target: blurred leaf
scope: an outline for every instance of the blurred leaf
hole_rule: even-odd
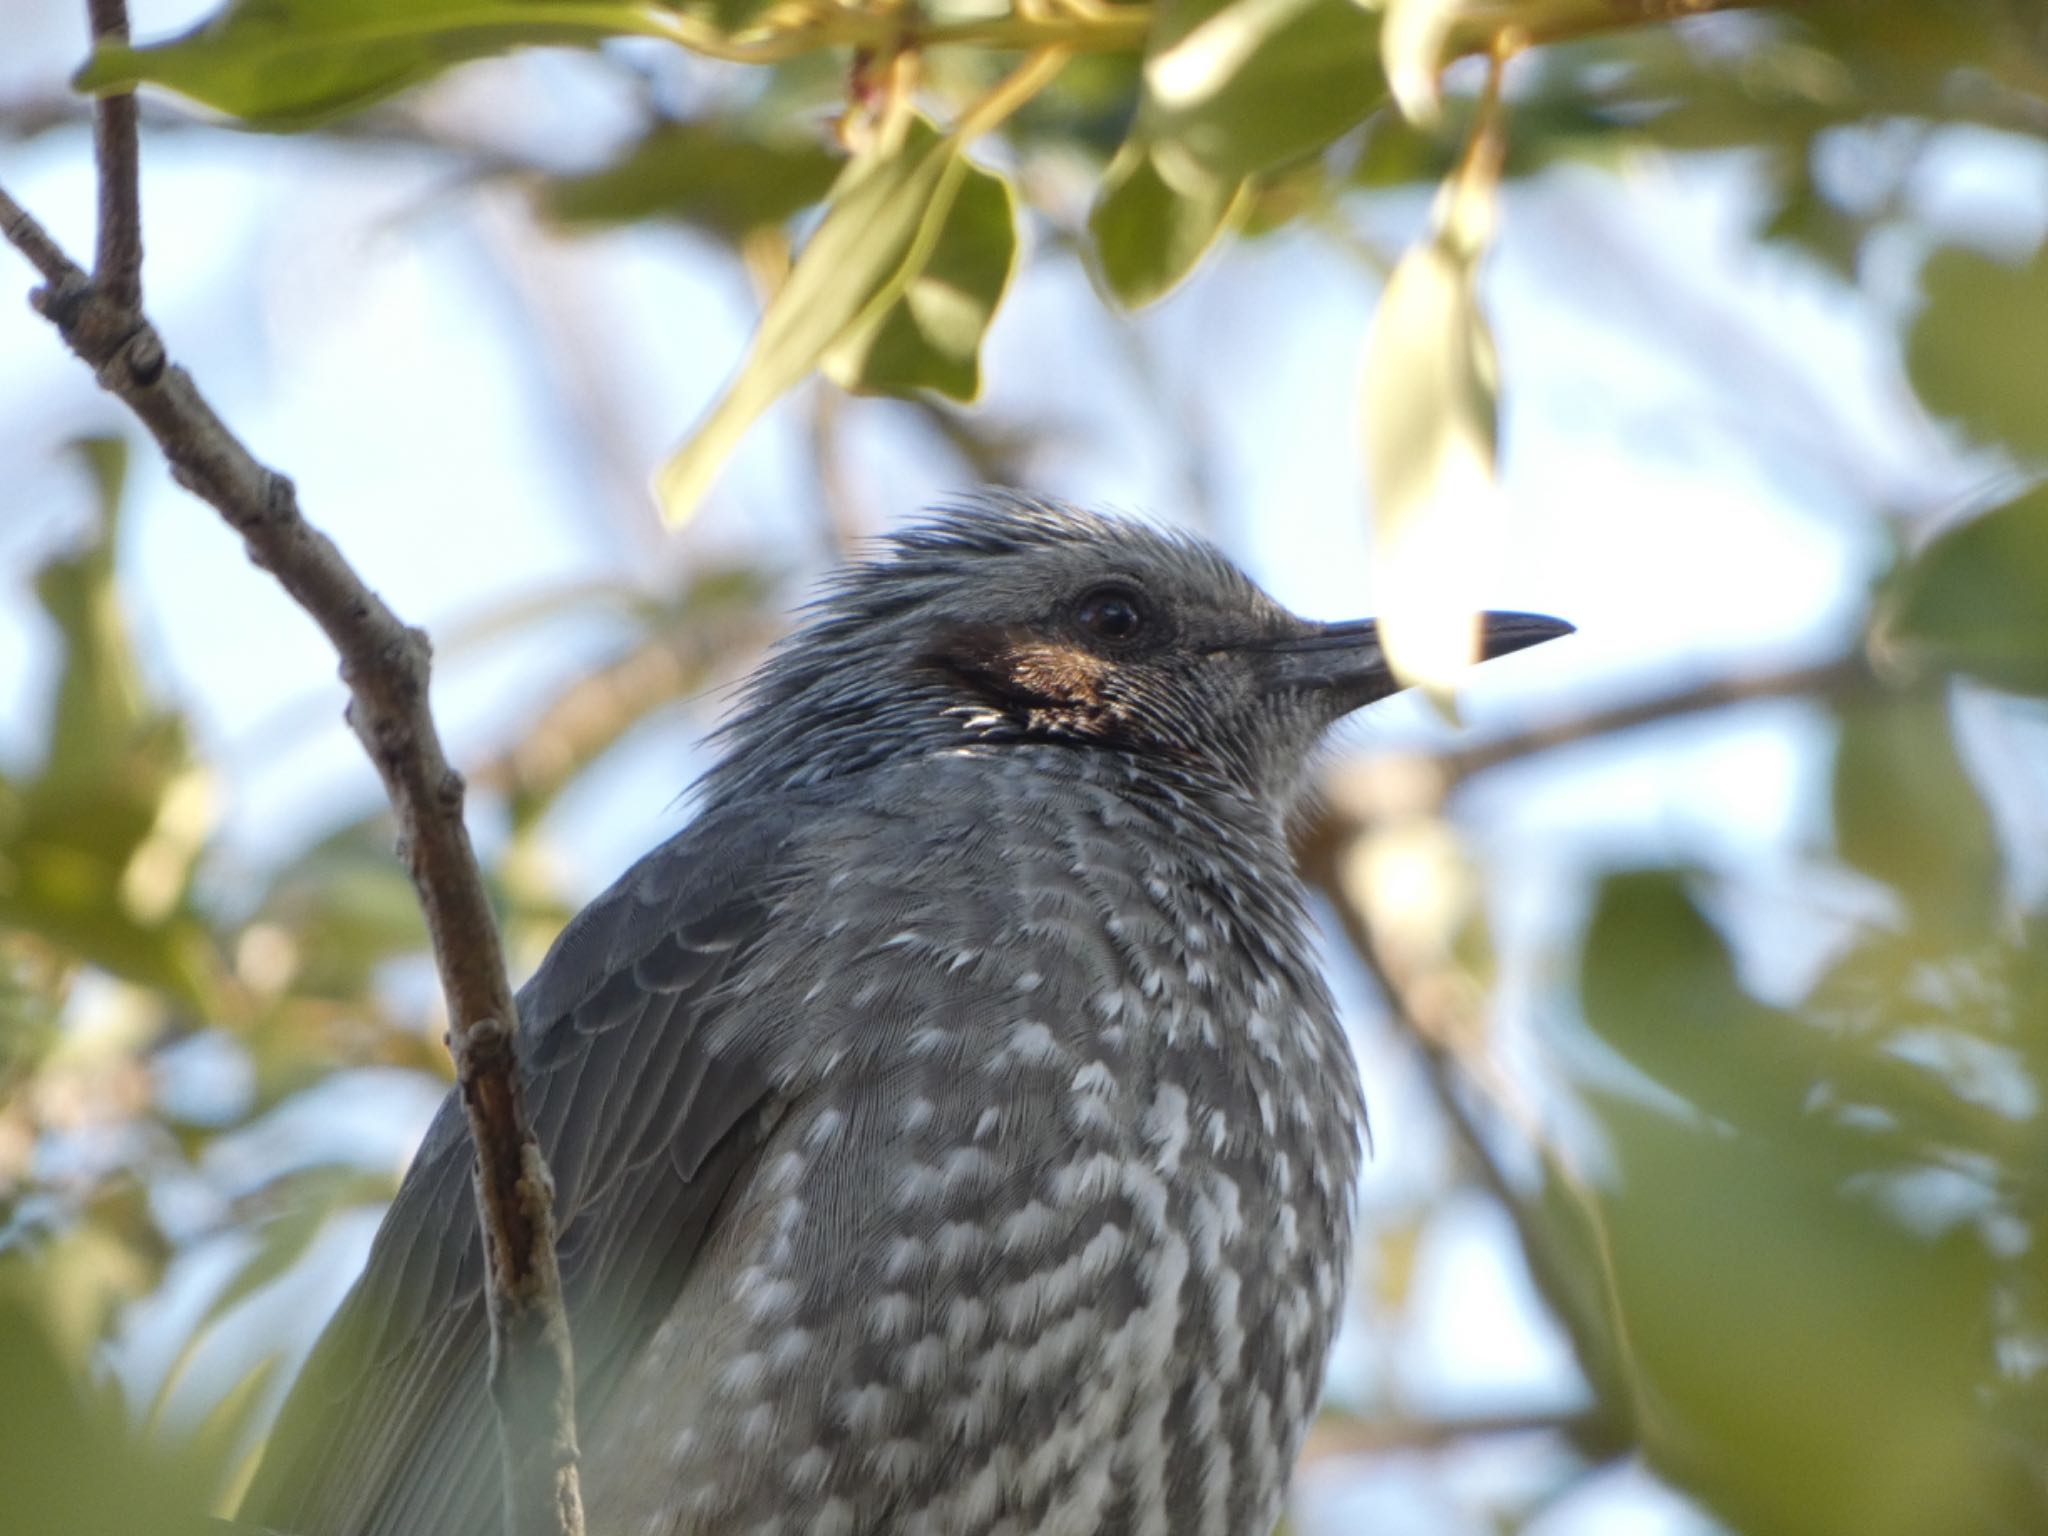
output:
[[[98,527],[79,549],[52,559],[36,575],[36,591],[57,632],[61,656],[41,767],[25,785],[0,787],[0,920],[42,935],[97,966],[195,1005],[204,1005],[211,977],[210,940],[188,906],[192,868],[212,825],[211,779],[192,756],[184,720],[152,701],[125,622],[116,575],[125,449],[115,440],[94,440],[77,445],[100,494]]]
[[[1908,1229],[1871,1205],[1840,1193],[1831,1166],[1814,1167],[1788,1148],[1679,1122],[1619,1097],[1597,1093],[1592,1100],[1617,1162],[1616,1188],[1607,1203],[1618,1291],[1635,1356],[1657,1410],[1645,1424],[1651,1462],[1739,1529],[1791,1536],[1956,1536],[2040,1527],[2040,1498],[1994,1470],[2017,1449],[1977,1400],[1978,1389],[1995,1375],[1989,1319],[1991,1275],[1987,1254],[1967,1226],[1936,1238]]]
[[[2048,410],[2036,378],[2040,358],[2048,355],[2048,247],[2038,250],[2027,264],[2016,267],[1962,248],[1948,247],[1931,256],[1920,273],[1926,304],[1910,328],[1906,359],[1916,389],[1932,411],[1959,420],[1974,436],[1999,441],[2022,456],[2048,455]]]
[[[1184,155],[1164,154],[1141,134],[1132,134],[1105,171],[1088,221],[1100,273],[1110,293],[1127,309],[1154,302],[1178,285],[1211,247],[1242,203],[1246,183],[1240,178],[1220,176]]]
[[[895,304],[929,260],[971,166],[956,135],[940,136],[927,120],[915,119],[899,144],[878,146],[849,164],[835,188],[826,213],[768,307],[740,371],[662,470],[659,487],[665,516],[674,524],[688,519],[744,432],[775,400],[803,379],[831,348],[861,324]]]
[[[283,1276],[300,1262],[335,1216],[352,1209],[389,1204],[396,1194],[399,1180],[391,1169],[367,1169],[359,1165],[327,1163],[288,1170],[237,1204],[242,1211],[269,1209],[272,1213],[250,1232],[251,1248],[238,1267],[209,1301],[165,1372],[148,1418],[158,1424],[190,1365],[211,1336],[214,1328],[244,1301]]]
[[[1353,0],[1165,0],[1148,43],[1140,124],[1156,146],[1188,155],[1228,182],[1314,152],[1363,120],[1385,96],[1379,65],[1378,20]]]
[[[19,1250],[0,1254],[0,1436],[0,1529],[23,1536],[101,1536],[105,1533],[196,1534],[214,1469],[195,1459],[137,1447],[117,1396],[68,1361],[53,1339],[44,1311],[54,1279],[29,1255]]]
[[[651,26],[640,6],[618,0],[233,0],[196,27],[168,41],[141,47],[102,41],[73,82],[79,90],[97,93],[154,83],[257,125],[274,128],[307,128],[418,83],[459,62],[535,45],[596,43],[608,37],[646,35]]]
[[[1801,1015],[1820,1023],[1842,1044],[1832,1055],[1822,1104],[1838,1123],[1853,1123],[1869,1137],[1871,1166],[1888,1159],[1903,1168],[1940,1167],[1977,1185],[1984,1199],[2018,1216],[2017,1203],[2031,1203],[2041,1215],[2048,1190],[2048,1118],[2038,1112],[2042,1086],[2048,1083],[2048,1059],[2030,1061],[2028,1045],[2048,1046],[2048,1008],[2025,948],[2001,936],[1961,933],[1953,925],[1917,924],[1900,929],[1871,929],[1830,965],[1801,1002]]]
[[[396,956],[421,952],[428,944],[427,932],[409,876],[392,853],[389,823],[379,814],[349,825],[313,844],[276,873],[251,923],[273,926],[282,948],[262,966],[277,973],[271,988],[287,984],[300,995],[349,999],[364,994],[376,969]]]
[[[1807,149],[1804,145],[1786,159],[1775,208],[1760,230],[1762,238],[1796,246],[1843,280],[1854,282],[1868,223],[1845,213],[1825,193],[1815,179]]]
[[[1367,341],[1361,393],[1362,431],[1372,506],[1380,630],[1393,671],[1403,684],[1419,683],[1443,700],[1453,682],[1478,656],[1478,563],[1495,494],[1499,370],[1491,332],[1477,293],[1477,277],[1495,211],[1492,167],[1477,156],[1441,193],[1433,232],[1404,255],[1386,284]]]
[[[1014,272],[1018,255],[1014,194],[1006,178],[965,161],[968,166],[927,254],[886,309],[874,309],[833,345],[820,360],[823,371],[843,387],[858,393],[903,395],[927,389],[965,404],[980,395],[980,343]]]
[[[1581,955],[1580,987],[1585,1021],[1604,1041],[1663,1087],[1725,1123],[1767,1136],[1784,1135],[1799,1119],[1816,1070],[1808,1054],[1808,1028],[1754,1000],[1741,985],[1728,946],[1691,897],[1676,871],[1657,869],[1613,874],[1600,885]]]
[[[2001,897],[2001,857],[1993,825],[1955,746],[1948,700],[1939,692],[1845,701],[1834,773],[1833,804],[1836,843],[1843,859],[1891,886],[1906,901],[1918,920],[1943,931],[1984,931],[1990,925]]]
[[[51,1348],[82,1376],[94,1366],[100,1345],[104,1343],[121,1308],[157,1287],[171,1251],[150,1207],[148,1190],[131,1177],[117,1175],[93,1188],[81,1209],[66,1213],[69,1221],[22,1243],[23,1277],[33,1275],[38,1290],[37,1311]]]
[[[1963,671],[1999,688],[2048,695],[2048,536],[2048,485],[2041,485],[2005,505],[1939,534],[1913,561],[1900,579],[1886,635],[1923,653],[1936,665]]]
[[[259,1360],[213,1402],[202,1420],[190,1432],[184,1454],[201,1466],[216,1467],[228,1473],[238,1460],[246,1459],[252,1464],[260,1444],[250,1433],[262,1417],[267,1393],[283,1361],[282,1354],[272,1353]]]
[[[1385,0],[1380,40],[1381,57],[1388,86],[1401,114],[1411,122],[1428,126],[1437,120],[1440,108],[1439,75],[1448,38],[1465,0]]]
[[[721,119],[659,123],[608,166],[586,174],[544,178],[539,185],[539,204],[547,217],[569,226],[599,226],[670,217],[697,225],[734,241],[756,228],[779,225],[825,196],[845,160],[814,139],[788,135],[771,138],[750,133],[743,125]]]

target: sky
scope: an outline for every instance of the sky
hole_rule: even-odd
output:
[[[718,555],[766,550],[796,569],[817,565],[816,527],[791,477],[808,470],[801,412],[782,406],[756,427],[692,527],[665,533],[642,494],[657,464],[742,355],[752,302],[738,265],[684,234],[654,231],[538,243],[515,192],[451,190],[445,167],[258,136],[164,132],[145,142],[149,304],[172,349],[256,452],[294,476],[304,507],[403,616],[443,637],[532,594],[591,581],[669,582]],[[1887,553],[1874,511],[1921,529],[1980,495],[1999,473],[1925,418],[1903,380],[1890,318],[1911,302],[1912,250],[1876,250],[1862,299],[1753,236],[1757,168],[1741,159],[1641,157],[1509,187],[1486,287],[1506,375],[1502,524],[1488,603],[1565,615],[1579,635],[1477,672],[1462,700],[1476,736],[1736,670],[1765,670],[1837,651]],[[1370,614],[1376,601],[1355,419],[1360,352],[1380,278],[1355,256],[1313,235],[1285,234],[1234,248],[1119,338],[1078,263],[1060,256],[1028,265],[988,340],[989,410],[1061,428],[1035,489],[1207,528],[1283,602],[1315,618]],[[1577,919],[1564,873],[1688,854],[1741,871],[1757,890],[1789,889],[1824,827],[1827,764],[1812,711],[1777,704],[1663,727],[1491,776],[1459,801],[1460,828],[1488,871],[1506,948],[1501,1052],[1541,1076],[1546,1055],[1583,1046],[1545,1033],[1543,956]],[[224,773],[217,802],[235,867],[257,868],[376,793],[339,716],[341,693],[324,641],[244,558],[227,531],[137,452],[126,540],[135,629],[155,679],[193,710]],[[1476,1200],[1433,1226],[1418,1265],[1419,1315],[1398,1349],[1350,1335],[1339,1352],[1338,1391],[1431,1412],[1570,1399],[1569,1354],[1542,1319],[1499,1214]],[[0,301],[0,762],[22,765],[53,659],[26,579],[84,524],[85,482],[51,448],[121,420],[27,308]],[[570,886],[588,895],[680,824],[714,700],[632,739],[564,801],[551,826],[551,851]],[[443,646],[435,703],[457,760],[486,754],[549,692],[592,665],[616,631],[586,614],[517,640]],[[474,66],[435,96],[436,114],[588,161],[627,123],[590,59],[547,53]],[[1490,1480],[1530,1477],[1527,1442],[1475,1451],[1452,1479],[1419,1457],[1307,1480],[1304,1530],[1459,1531]],[[1364,1208],[1396,1213],[1428,1187],[1446,1154],[1362,977],[1338,966],[1376,1116]],[[2043,165],[1967,135],[1913,194],[1944,221],[1995,244],[2041,234]],[[876,530],[966,488],[891,403],[848,404],[847,475]],[[77,252],[89,248],[91,193],[81,137],[0,145],[0,180]],[[280,1133],[298,1155],[330,1111],[364,1157],[402,1159],[434,1105],[432,1093],[352,1081]],[[1702,1531],[1700,1515],[1627,1471],[1560,1502],[1536,1536]],[[78,38],[44,6],[0,67],[0,100],[46,87],[73,63]],[[124,1367],[144,1378],[228,1251],[201,1255],[130,1343]],[[1345,750],[1386,751],[1449,739],[1426,709],[1398,700],[1345,729]],[[1425,196],[1386,196],[1354,209],[1358,232],[1389,253],[1422,230]],[[1781,982],[1810,964],[1815,940],[1765,921],[1743,936],[1745,960]],[[359,1222],[335,1231],[312,1267],[330,1305],[369,1233]],[[138,6],[143,36],[177,18]],[[28,283],[0,257],[0,294]],[[317,1313],[301,1295],[268,1304]]]

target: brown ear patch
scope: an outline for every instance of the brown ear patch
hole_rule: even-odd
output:
[[[1037,729],[1062,728],[1093,734],[1104,728],[1111,663],[1079,646],[996,628],[962,628],[947,634],[931,659]]]

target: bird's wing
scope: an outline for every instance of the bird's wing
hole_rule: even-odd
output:
[[[529,1109],[556,1183],[560,1260],[573,1323],[580,1409],[586,1422],[607,1396],[623,1362],[672,1305],[729,1189],[743,1176],[776,1114],[767,1059],[713,1024],[734,995],[727,984],[765,937],[798,815],[791,808],[707,817],[643,860],[569,925],[519,999]],[[494,1536],[500,1528],[500,1471],[491,1404],[484,1380],[489,1347],[468,1138],[459,1100],[445,1101],[377,1236],[365,1271],[311,1357],[284,1409],[241,1518],[310,1536]]]

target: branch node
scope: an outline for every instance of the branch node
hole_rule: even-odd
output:
[[[90,280],[81,272],[73,272],[54,279],[32,290],[29,296],[30,305],[62,333],[67,342],[71,342],[82,310],[91,292]]]
[[[160,382],[167,366],[167,357],[163,342],[153,327],[144,321],[138,328],[126,346],[127,362],[131,378],[138,387],[152,388]]]

